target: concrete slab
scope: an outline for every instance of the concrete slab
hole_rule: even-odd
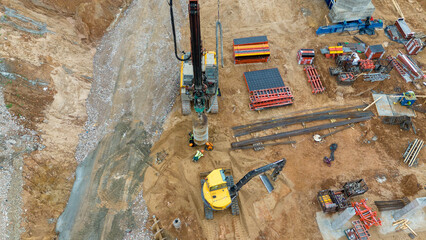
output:
[[[424,210],[422,208],[422,210],[411,213],[405,217],[404,218],[404,219],[408,219],[411,223],[409,225],[414,231],[418,232],[422,232],[426,231],[426,214]],[[386,211],[381,213],[380,217],[382,221],[382,225],[379,229],[380,234],[387,235],[385,234],[394,233],[395,231],[396,226],[392,226],[392,223],[396,221],[397,220],[393,218],[393,214],[399,210],[393,210],[389,211]]]
[[[376,107],[379,116],[393,116],[395,117],[400,116],[404,116],[415,117],[415,111],[399,104],[392,104],[399,99],[396,97],[389,97],[388,95],[384,94],[372,94],[374,100],[376,100],[381,97],[383,97],[378,101],[375,103]]]
[[[332,240],[336,240],[344,236],[344,230],[354,227],[351,223],[356,218],[352,219],[355,214],[355,210],[351,207],[340,213],[335,213],[333,214],[321,212],[316,212],[316,220],[319,228],[322,235],[323,239]]]

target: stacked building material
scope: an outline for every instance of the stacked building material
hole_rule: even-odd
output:
[[[414,79],[426,78],[426,76],[425,74],[410,57],[405,55],[406,54],[399,53],[397,56],[398,61],[403,65],[408,72],[413,78]]]
[[[406,197],[402,198],[404,199],[385,201],[375,201],[375,205],[377,206],[378,210],[382,212],[383,211],[395,210],[400,209],[407,205],[411,201]]]
[[[412,38],[405,44],[405,48],[409,56],[410,55],[417,55],[425,46],[422,40],[418,38]]]
[[[371,71],[375,69],[375,65],[373,61],[368,59],[366,60],[359,60],[359,64],[361,71]]]
[[[389,74],[377,73],[371,73],[364,75],[364,81],[374,82],[378,81],[382,81],[386,79],[389,79],[390,77],[390,75]]]
[[[259,36],[255,37],[251,37],[235,39],[233,41],[233,45],[234,53],[233,51],[234,61],[235,64],[254,63],[263,62],[267,62],[270,56],[270,50],[268,40],[266,36]]]
[[[325,91],[325,88],[322,83],[319,75],[315,66],[313,65],[309,66],[307,66],[303,69],[306,73],[308,78],[308,82],[309,82],[312,88],[312,93],[314,94],[321,93]]]
[[[268,69],[256,71],[248,72],[244,72],[244,76],[250,95],[250,110],[261,110],[267,108],[289,105],[293,103],[293,96],[289,88],[285,86],[282,78],[277,67],[272,69]]]
[[[366,49],[365,54],[367,58],[368,59],[379,59],[384,55],[385,51],[385,50],[382,45],[373,45],[371,46],[370,46]]]
[[[333,23],[337,23],[347,21],[352,21],[360,19],[364,19],[373,15],[375,8],[371,0],[339,0],[334,2],[329,13],[330,18]],[[326,0],[327,4],[330,1]]]
[[[321,53],[325,55],[326,58],[334,58],[337,56],[347,53],[351,52],[351,49],[349,48],[345,48],[342,46],[332,46],[330,47],[326,47],[322,49],[320,49]]]
[[[313,64],[314,59],[315,55],[315,53],[314,49],[300,49],[297,54],[297,58],[299,66],[300,65]]]
[[[364,53],[366,48],[366,44],[364,43],[354,43],[344,42],[340,42],[336,45],[346,48],[349,48],[351,51],[359,53]]]
[[[411,31],[411,30],[405,21],[404,18],[400,18],[396,20],[395,24],[396,28],[401,35],[404,39],[409,39],[413,37],[414,36],[414,32]]]
[[[420,152],[424,145],[424,141],[419,139],[415,139],[414,141],[410,143],[405,152],[403,155],[404,161],[404,163],[407,163],[409,167],[416,166],[418,165],[418,156]]]

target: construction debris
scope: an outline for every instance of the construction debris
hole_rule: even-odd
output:
[[[416,166],[418,165],[418,156],[420,152],[424,145],[424,141],[419,139],[415,139],[413,142],[409,143],[409,144],[406,150],[403,155],[403,159],[404,163],[408,164],[409,167]]]

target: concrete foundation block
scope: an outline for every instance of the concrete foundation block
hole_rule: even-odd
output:
[[[320,212],[316,212],[316,220],[321,233],[323,239],[332,240],[337,240],[345,236],[344,231],[345,230],[353,226],[350,220],[355,214],[355,210],[351,207],[342,212],[333,214]]]
[[[346,21],[352,21],[360,19],[364,19],[373,15],[375,8],[372,2],[367,0],[364,4],[363,2],[365,1],[359,1],[363,3],[357,4],[348,3],[347,0],[345,1],[339,1],[334,5],[333,6],[329,13],[330,20],[334,23],[336,23]]]
[[[418,198],[414,200],[407,205],[401,209],[394,212],[393,217],[396,220],[400,220],[398,219],[404,218],[412,213],[417,212],[415,211],[422,210],[425,206],[426,208],[426,197],[422,197],[424,198]]]

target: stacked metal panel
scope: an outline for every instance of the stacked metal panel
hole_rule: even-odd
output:
[[[315,53],[314,49],[300,49],[297,54],[297,56],[298,64],[301,65],[313,64],[314,59],[315,55]]]
[[[371,46],[370,46],[366,49],[365,54],[367,58],[368,59],[379,59],[384,55],[385,51],[385,50],[382,45],[373,45]]]
[[[405,21],[404,18],[399,18],[395,23],[395,25],[397,29],[402,36],[403,38],[408,39],[412,38],[414,34],[409,27]]]
[[[245,72],[244,76],[250,95],[250,110],[261,110],[267,108],[289,105],[293,103],[293,96],[289,88],[285,86],[282,78],[277,67],[272,69],[268,69],[256,71],[249,72]]]
[[[405,45],[405,48],[409,56],[410,55],[416,55],[425,47],[424,44],[421,39],[417,38],[412,38],[412,39],[408,41]]]
[[[314,94],[321,93],[325,91],[325,87],[323,85],[321,81],[320,76],[315,66],[313,65],[309,66],[306,66],[304,69],[307,75],[308,81],[310,84],[312,89],[312,93]]]
[[[263,62],[267,62],[270,56],[270,50],[268,40],[266,36],[258,36],[256,37],[250,37],[244,38],[234,39],[233,43],[233,47],[234,53],[233,52],[234,60],[234,64],[254,63]]]

